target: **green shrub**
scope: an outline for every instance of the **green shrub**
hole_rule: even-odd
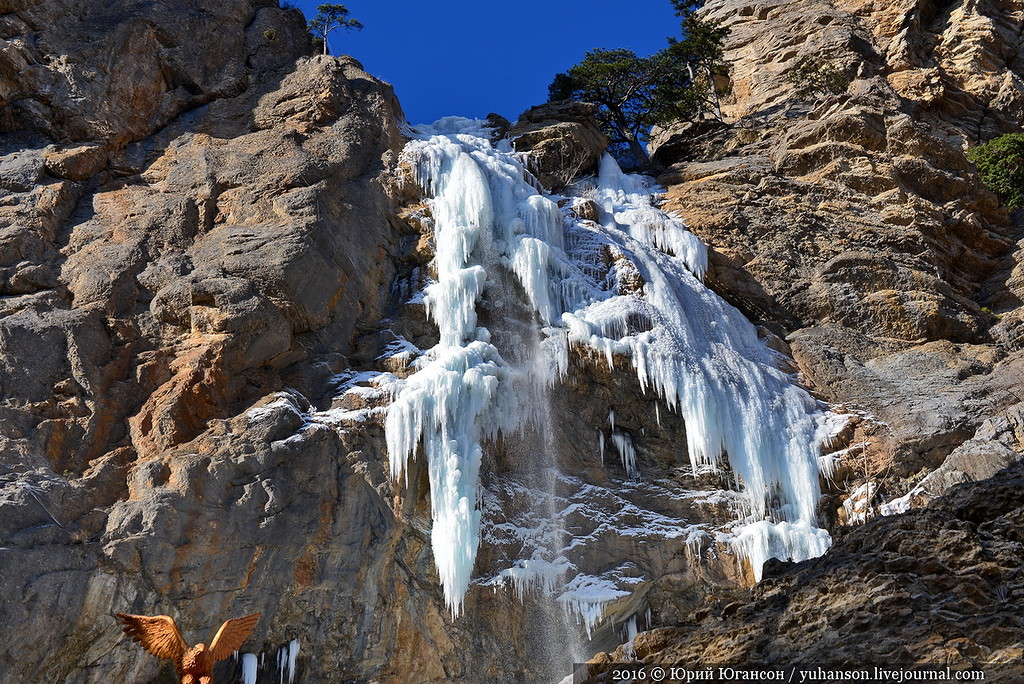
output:
[[[984,306],[980,308],[982,312],[987,315],[993,317],[997,320],[1001,320],[1002,318],[1001,314],[996,313],[992,311],[988,306]]]
[[[1013,133],[1003,135],[973,149],[968,153],[968,157],[975,165],[984,184],[998,196],[1011,209],[1024,209],[1024,133]]]
[[[820,60],[805,56],[798,60],[795,66],[787,75],[787,80],[796,86],[796,93],[798,97],[807,98],[830,94],[841,94],[846,92],[851,81],[842,71],[826,60]]]
[[[264,38],[269,41],[274,42],[278,41],[279,38],[275,29],[268,29],[263,32]]]

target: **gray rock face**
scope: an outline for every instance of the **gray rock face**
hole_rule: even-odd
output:
[[[349,313],[362,308],[367,321],[380,314],[388,263],[368,257],[391,245],[391,201],[374,175],[401,144],[394,122],[398,111],[389,91],[373,82],[355,63],[318,58],[306,61],[267,92],[265,87],[200,108],[139,143],[144,167],[140,174],[115,179],[108,170],[83,181],[51,178],[31,188],[24,201],[6,209],[6,292],[11,315],[1,324],[10,329],[21,317],[39,315],[35,328],[51,326],[62,310],[81,321],[104,322],[91,335],[101,340],[80,347],[93,361],[77,365],[78,344],[54,350],[42,369],[25,363],[26,354],[38,355],[42,347],[22,335],[5,337],[8,359],[26,375],[47,378],[46,367],[81,366],[77,382],[86,410],[76,415],[51,415],[57,424],[89,436],[85,442],[47,442],[44,431],[18,438],[12,446],[26,454],[51,454],[50,461],[80,472],[92,457],[122,444],[128,422],[135,450],[151,453],[195,436],[206,419],[223,414],[233,402],[254,400],[280,370],[311,355],[297,336],[324,330],[350,341],[359,321]],[[102,160],[88,147],[49,155],[49,166],[75,176]],[[377,271],[368,275],[362,261],[377,263]],[[22,405],[11,410],[45,413]],[[73,337],[84,324],[70,324]]]
[[[19,3],[5,11],[1,31],[6,44],[0,62],[0,131],[35,129],[55,139],[104,141],[117,149],[150,134],[184,112],[215,99],[242,93],[258,75],[280,69],[310,49],[301,12],[280,10],[273,0],[209,3],[186,10],[177,2],[98,4],[61,0]],[[196,39],[203,35],[203,49],[197,49]]]
[[[110,615],[114,611],[171,613],[191,638],[231,612],[263,612],[256,651],[300,638],[307,652],[338,655],[300,662],[311,681],[334,678],[367,657],[365,636],[375,624],[360,606],[378,606],[389,571],[364,564],[406,535],[379,493],[354,471],[335,430],[303,430],[308,401],[287,386],[327,386],[315,379],[341,370],[363,327],[384,317],[399,239],[386,170],[403,143],[396,125],[403,117],[389,87],[367,75],[353,59],[305,58],[308,42],[301,13],[277,9],[276,3],[238,0],[183,11],[179,3],[30,3],[3,8],[4,51],[0,61],[0,124],[7,133],[0,155],[0,183],[8,197],[0,209],[0,509],[4,546],[0,553],[0,620],[4,634],[0,672],[23,681],[157,681],[160,664],[123,640]],[[334,644],[344,634],[362,635],[363,643]],[[323,630],[346,615],[351,627]]]
[[[30,191],[41,178],[43,173],[42,155],[34,150],[20,150],[9,153],[0,159],[0,188],[8,192],[17,193]]]

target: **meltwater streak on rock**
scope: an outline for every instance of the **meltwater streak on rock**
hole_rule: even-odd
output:
[[[568,503],[560,493],[559,450],[553,416],[557,410],[552,397],[553,384],[558,380],[557,368],[552,366],[544,347],[545,334],[535,323],[533,313],[523,299],[521,286],[513,272],[497,272],[489,285],[488,305],[500,315],[490,317],[489,328],[493,341],[514,370],[502,392],[514,395],[514,409],[520,422],[517,436],[503,440],[503,448],[515,461],[512,483],[526,494],[518,504],[502,510],[520,520],[519,548],[504,564],[508,565],[486,583],[493,587],[512,585],[519,600],[524,602],[529,628],[525,636],[535,681],[557,681],[577,662],[583,662],[592,655],[574,616],[553,598],[564,591],[566,576],[577,569],[566,557],[568,539],[564,511]],[[539,601],[525,602],[527,593],[541,596]],[[488,540],[490,530],[485,527],[483,539]],[[489,527],[495,521],[484,519],[484,524]]]
[[[750,560],[756,577],[767,557],[801,560],[825,551],[829,535],[816,527],[820,446],[826,434],[826,421],[816,403],[773,366],[774,358],[745,317],[699,283],[706,264],[706,249],[682,224],[653,206],[652,187],[642,178],[623,175],[609,156],[603,161],[599,184],[586,192],[599,202],[602,225],[573,220],[527,182],[522,164],[511,154],[497,150],[481,136],[481,122],[448,119],[420,130],[420,137],[406,145],[405,157],[424,191],[433,197],[437,281],[426,288],[423,299],[440,332],[440,343],[417,361],[417,372],[393,388],[395,399],[387,415],[386,431],[393,478],[401,477],[408,458],[422,441],[430,478],[433,552],[449,609],[457,616],[470,581],[480,537],[477,483],[484,437],[515,428],[529,417],[511,410],[522,403],[512,396],[514,370],[491,342],[490,331],[477,327],[476,304],[500,269],[512,270],[544,326],[543,355],[553,377],[566,373],[571,346],[588,347],[604,355],[611,366],[614,354],[631,358],[640,381],[685,418],[690,461],[695,466],[716,465],[724,451],[748,501],[735,537],[735,549]],[[601,618],[602,605],[622,592],[600,591],[601,579],[576,576],[558,601],[590,628]],[[550,590],[551,577],[514,577],[518,590],[535,582]],[[616,265],[599,277],[594,255],[610,255]]]

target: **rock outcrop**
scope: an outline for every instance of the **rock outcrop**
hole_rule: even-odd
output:
[[[163,0],[154,3],[106,5],[84,4],[69,0],[41,2],[9,0],[0,5],[4,46],[0,60],[0,131],[34,130],[55,141],[101,141],[118,151],[161,128],[185,112],[211,101],[240,94],[257,82],[309,52],[310,43],[301,11],[282,11],[275,0],[250,0],[214,3],[183,12],[180,4]],[[197,49],[197,36],[211,37]]]
[[[0,169],[5,200],[0,208],[0,526],[2,530],[0,618],[4,635],[0,666],[4,681],[156,681],[160,663],[124,642],[110,618],[112,611],[172,613],[189,633],[238,610],[265,614],[254,640],[270,652],[294,638],[318,657],[299,660],[310,681],[365,675],[345,667],[385,668],[384,649],[373,660],[358,637],[338,643],[339,636],[365,634],[387,616],[378,603],[412,581],[363,561],[388,558],[395,543],[394,515],[333,429],[307,429],[300,415],[347,363],[365,329],[385,316],[397,256],[404,248],[388,171],[404,142],[397,128],[403,116],[389,86],[366,74],[355,60],[311,56],[303,15],[269,1],[225,0],[187,10],[179,3],[1,3],[0,122],[4,132]]]
[[[560,190],[577,177],[596,172],[597,163],[608,145],[608,140],[595,121],[596,105],[571,101],[563,101],[543,104],[525,111],[507,134],[516,151],[529,153],[532,163],[532,167],[543,186],[548,189]]]

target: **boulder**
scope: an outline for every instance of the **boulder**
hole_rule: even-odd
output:
[[[536,106],[524,112],[508,134],[516,151],[529,153],[532,162],[531,167],[538,179],[546,188],[558,190],[563,188],[577,177],[596,171],[597,162],[607,147],[608,141],[596,122],[597,105],[572,101],[561,101]]]
[[[106,165],[108,158],[108,152],[102,144],[87,144],[65,149],[56,149],[49,151],[45,154],[45,162],[47,171],[54,176],[65,179],[79,181],[88,179],[100,172]]]
[[[38,150],[28,149],[20,149],[0,156],[0,189],[10,193],[22,193],[31,191],[35,185],[42,177],[44,168],[43,157]]]

